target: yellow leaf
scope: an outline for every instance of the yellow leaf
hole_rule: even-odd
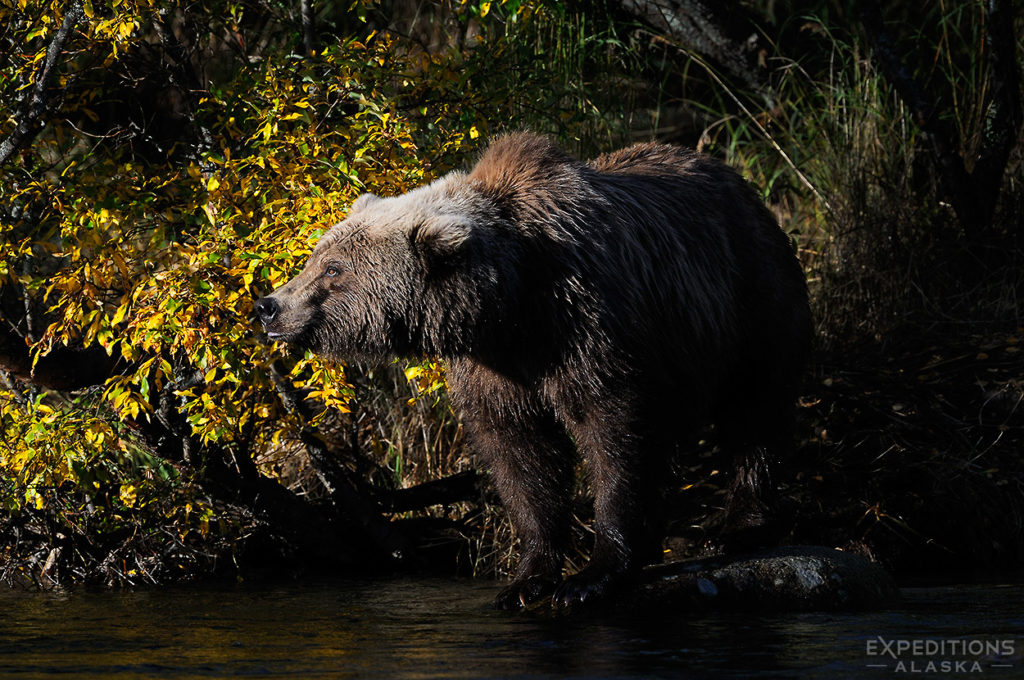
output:
[[[220,185],[219,181],[216,177],[212,176],[207,180],[206,186],[207,184],[207,191],[211,192],[215,191]]]
[[[129,507],[133,507],[137,499],[137,491],[135,486],[131,484],[123,484],[120,489],[120,499],[125,506]]]
[[[114,315],[111,320],[111,325],[117,325],[124,319],[128,309],[128,302],[124,302],[116,311]]]

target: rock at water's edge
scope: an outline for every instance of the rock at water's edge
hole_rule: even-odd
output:
[[[890,606],[900,600],[899,591],[891,576],[877,564],[859,555],[817,546],[787,546],[750,554],[687,560],[652,566],[644,570],[636,584],[623,590],[614,599],[616,604],[632,607],[665,607],[687,609],[757,609],[775,611],[812,611],[860,610]]]

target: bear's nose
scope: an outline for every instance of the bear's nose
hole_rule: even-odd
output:
[[[276,317],[280,310],[278,302],[271,297],[264,297],[257,300],[254,306],[256,312],[264,325],[269,324]]]

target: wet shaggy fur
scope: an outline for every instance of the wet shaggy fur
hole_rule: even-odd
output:
[[[798,379],[811,334],[805,279],[788,240],[748,185],[728,167],[700,154],[667,145],[643,144],[580,163],[541,137],[517,133],[496,140],[469,173],[457,172],[402,196],[381,199],[369,193],[356,201],[347,219],[324,235],[301,275],[256,304],[270,338],[292,341],[339,360],[432,355],[447,359],[450,393],[518,531],[523,552],[514,582],[497,597],[496,605],[511,609],[554,594],[556,604],[571,605],[604,593],[654,554],[658,535],[657,489],[666,472],[666,452],[712,421],[738,468],[725,524],[734,531],[763,525],[767,516],[768,463],[788,446]],[[589,564],[580,572],[562,579],[576,456],[584,457],[595,502],[595,543]]]

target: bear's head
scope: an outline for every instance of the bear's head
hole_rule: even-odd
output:
[[[492,214],[494,208],[467,185],[459,172],[399,197],[383,198],[367,193],[355,201],[347,218],[323,235],[301,273],[254,306],[269,338],[289,342],[329,358],[345,360],[376,360],[397,356],[455,356],[471,351],[484,326],[494,321],[491,310],[501,308],[500,298],[515,294],[516,272],[510,248],[503,247],[498,218]]]

